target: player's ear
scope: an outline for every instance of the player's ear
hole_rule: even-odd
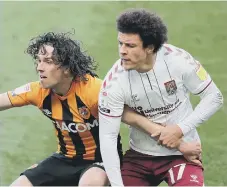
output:
[[[65,76],[66,74],[67,78],[68,76],[72,76],[71,75],[69,68],[64,68],[63,72]]]
[[[154,46],[152,45],[148,45],[146,49],[147,54],[152,54],[154,50]]]

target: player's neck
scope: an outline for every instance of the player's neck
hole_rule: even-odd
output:
[[[151,68],[152,70],[156,61],[156,59],[157,53],[154,54],[150,55],[149,55],[145,61],[141,63],[141,64],[137,70],[139,73],[145,73],[151,70]]]
[[[55,93],[60,96],[65,96],[69,91],[71,87],[73,81],[73,77],[71,78],[69,78],[62,80],[62,82],[55,86],[56,87],[52,89],[54,93]]]

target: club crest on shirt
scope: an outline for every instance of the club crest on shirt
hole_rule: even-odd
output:
[[[90,115],[90,112],[88,108],[84,106],[85,107],[82,107],[78,109],[80,116],[84,119],[89,119]]]
[[[177,89],[176,83],[175,80],[172,80],[164,83],[166,90],[168,94],[168,95],[172,95],[176,93]]]

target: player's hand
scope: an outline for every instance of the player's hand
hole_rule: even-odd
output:
[[[184,157],[185,157],[185,159],[198,165],[202,166],[202,164],[200,160],[201,160],[201,155],[202,151],[201,144],[198,142],[184,142],[179,146],[178,150],[182,152]]]
[[[165,126],[166,125],[161,124],[157,124],[153,129],[153,133],[151,134],[151,138],[152,137],[156,140],[158,140],[160,136],[161,132]]]
[[[200,160],[201,160],[201,155],[198,157],[194,155],[184,155],[184,158],[188,161],[200,166],[202,166],[202,164]]]
[[[202,152],[202,148],[200,143],[198,142],[182,142],[179,147],[178,150],[184,154],[188,154],[189,156],[189,154],[199,156]]]
[[[179,146],[181,139],[183,135],[183,134],[179,126],[177,125],[167,125],[161,132],[161,133],[158,140],[158,144],[159,144],[171,149],[176,148]]]

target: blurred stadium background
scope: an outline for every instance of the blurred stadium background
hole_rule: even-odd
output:
[[[72,31],[73,27],[75,30],[74,38],[82,41],[84,49],[88,50],[88,53],[94,57],[99,64],[99,68],[98,72],[101,79],[118,57],[115,23],[116,16],[122,11],[127,8],[148,8],[158,13],[165,21],[169,29],[169,43],[176,45],[185,49],[194,55],[206,68],[225,96],[227,95],[227,89],[226,85],[227,77],[226,53],[227,35],[227,2],[143,2],[141,1],[129,2],[38,2],[0,2],[1,10],[1,34],[0,32],[1,41],[0,92],[5,92],[23,84],[37,79],[32,60],[23,53],[27,46],[29,39],[41,33],[51,31]],[[49,155],[57,149],[52,123],[42,115],[36,108],[28,107],[0,112],[0,151],[1,185],[9,185],[25,169]],[[227,128],[227,104],[206,123],[198,129],[201,136],[203,148],[203,160],[205,171],[205,184],[208,186],[222,186],[227,185],[227,179],[226,175],[227,167],[227,140],[226,136]],[[128,145],[128,136],[126,127],[122,124],[122,131],[124,148],[127,149]],[[198,98],[193,98],[194,105],[198,102]]]

